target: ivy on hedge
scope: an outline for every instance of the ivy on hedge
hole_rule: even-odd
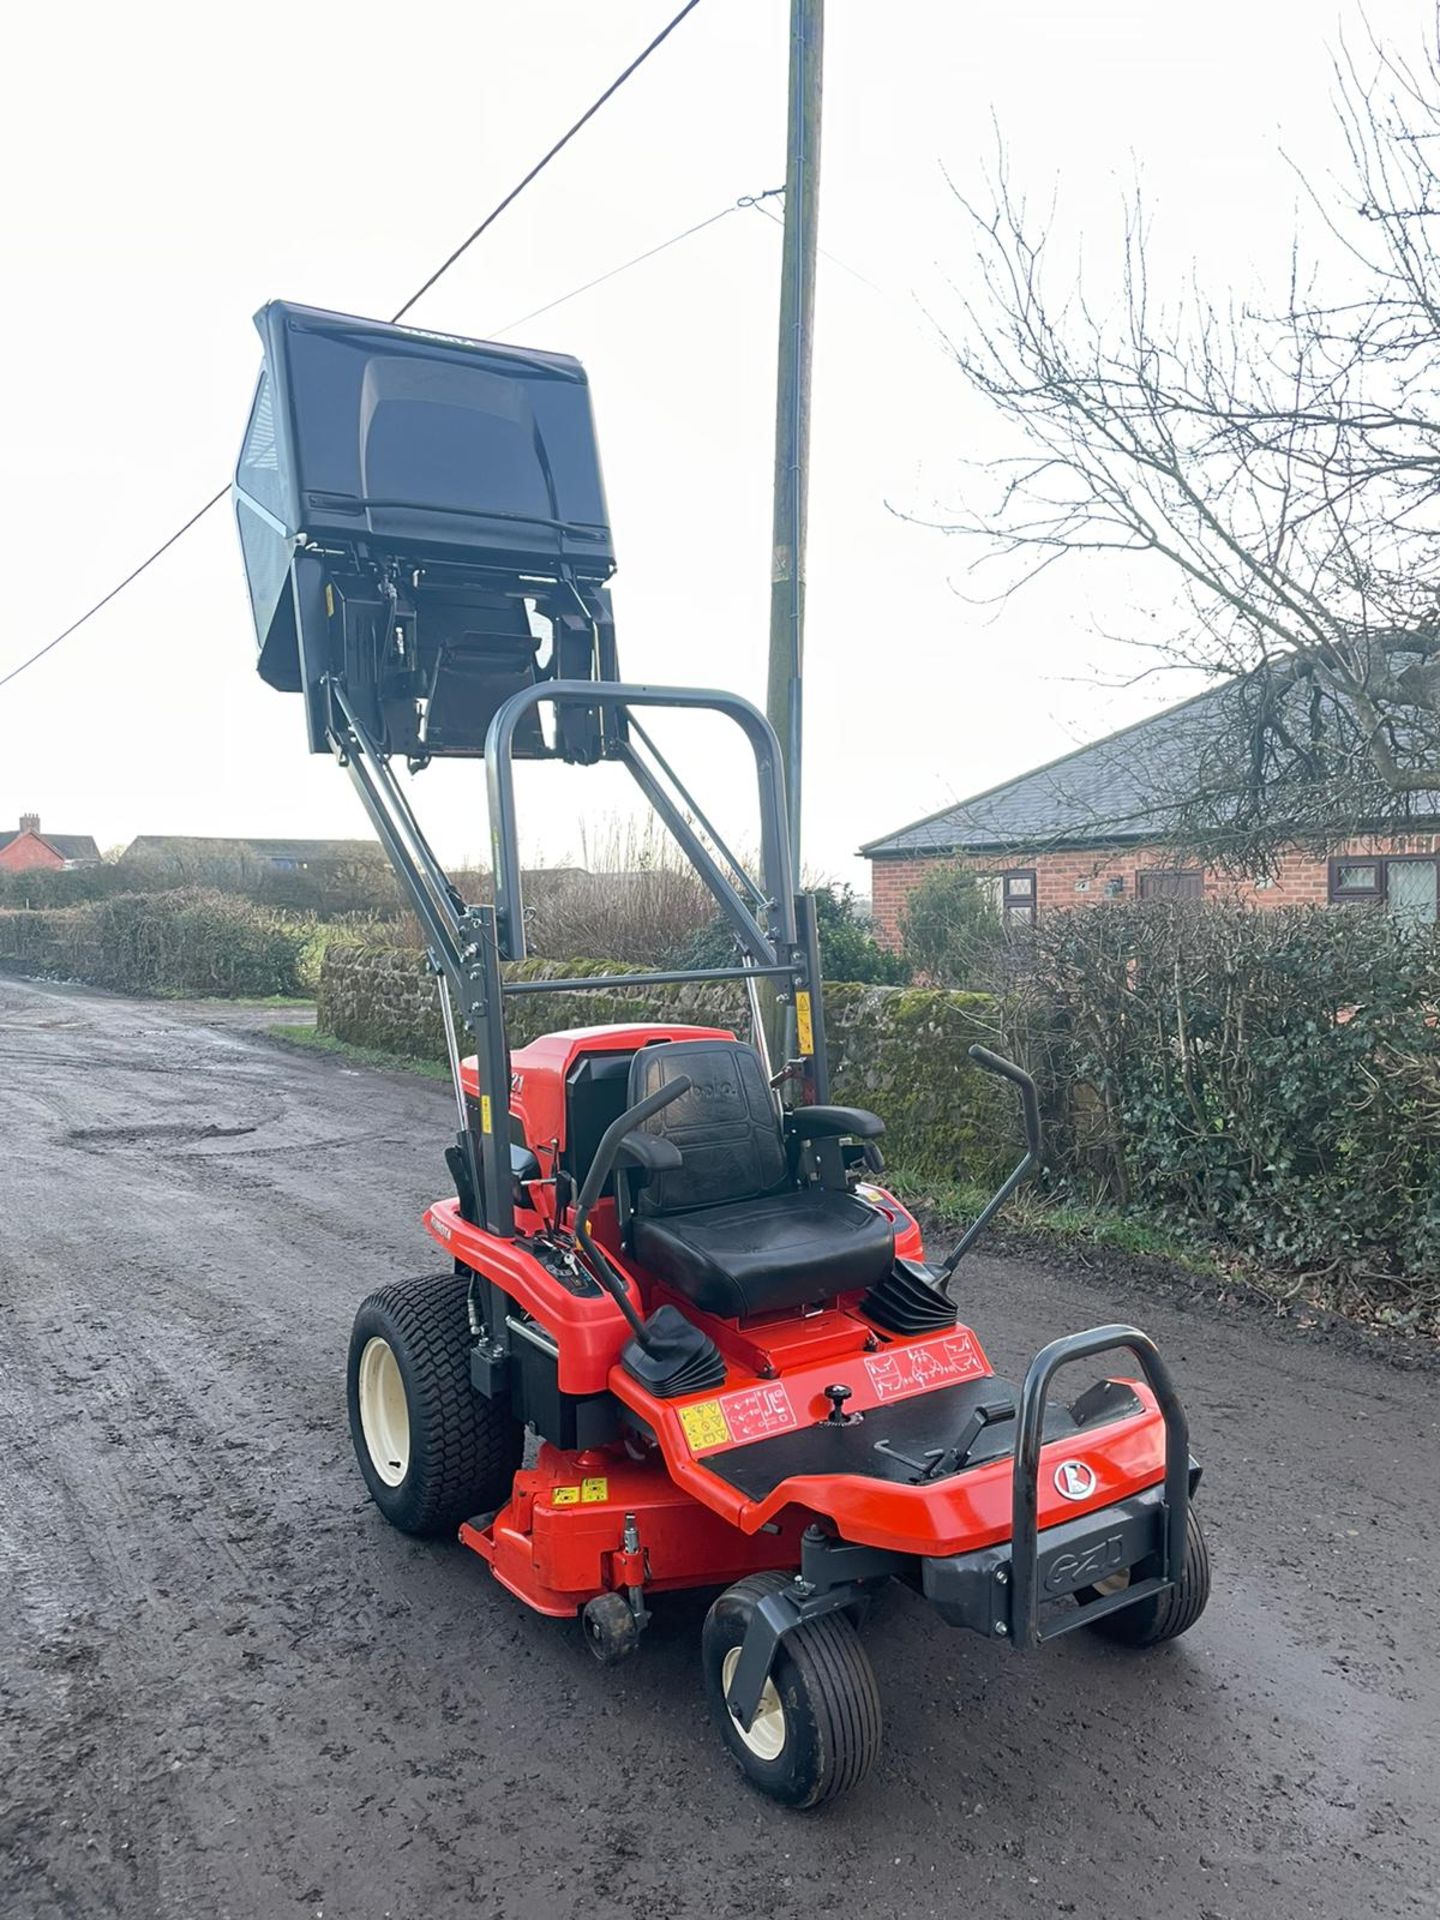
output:
[[[1301,1268],[1333,1266],[1376,1276],[1433,1275],[1440,1269],[1440,938],[1434,929],[1409,930],[1380,913],[1358,909],[1240,910],[1209,904],[1159,902],[1094,908],[1052,916],[1035,928],[1009,1024],[1046,1085],[1053,1169],[1082,1186],[1098,1185],[1122,1203],[1202,1222],[1270,1260]]]

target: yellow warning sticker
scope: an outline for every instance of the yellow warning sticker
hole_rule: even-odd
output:
[[[585,1503],[604,1502],[608,1500],[608,1479],[604,1477],[593,1477],[582,1480],[580,1492],[581,1501]]]
[[[335,603],[333,585],[327,582],[325,589],[325,604],[328,617],[333,617],[335,609]]]
[[[578,1504],[581,1499],[581,1487],[576,1485],[555,1486],[552,1490],[552,1505],[559,1506]]]
[[[481,1131],[488,1136],[493,1132],[491,1100],[489,1094],[482,1094],[480,1101]]]
[[[808,991],[802,990],[796,992],[795,999],[797,1042],[800,1053],[807,1057],[813,1055],[814,1047],[811,1002],[811,997]]]
[[[705,1448],[729,1442],[732,1435],[720,1400],[711,1400],[678,1410],[687,1441],[693,1453]]]

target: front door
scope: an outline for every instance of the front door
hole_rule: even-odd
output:
[[[1440,899],[1440,862],[1429,860],[1392,859],[1387,864],[1387,903],[1390,913],[1401,921],[1417,926],[1436,922]]]

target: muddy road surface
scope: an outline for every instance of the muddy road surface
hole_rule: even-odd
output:
[[[365,1500],[346,1436],[342,1368],[353,1307],[371,1286],[436,1265],[417,1218],[439,1184],[451,1110],[445,1086],[276,1048],[234,1016],[0,979],[0,1913],[8,1920],[450,1920],[721,1920],[721,1916],[1077,1916],[1083,1920],[1342,1920],[1440,1913],[1440,1730],[1437,1376],[1387,1367],[1346,1342],[1312,1342],[1249,1311],[1181,1308],[1130,1279],[977,1257],[964,1268],[964,1308],[1005,1372],[1059,1330],[1132,1317],[1160,1338],[1188,1399],[1217,1581],[1211,1609],[1189,1638],[1142,1657],[1076,1635],[1027,1660],[949,1630],[898,1591],[876,1608],[868,1634],[887,1709],[886,1745],[875,1776],[848,1801],[813,1816],[786,1815],[749,1791],[705,1722],[696,1654],[705,1596],[662,1599],[639,1658],[620,1671],[597,1668],[573,1627],[529,1615],[459,1546],[416,1544],[387,1529]]]

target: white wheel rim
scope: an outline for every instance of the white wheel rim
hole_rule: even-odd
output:
[[[400,1367],[388,1342],[377,1336],[368,1341],[360,1358],[358,1392],[361,1423],[369,1458],[376,1473],[387,1486],[399,1486],[408,1471],[410,1455],[410,1431],[408,1409]]]
[[[779,1757],[785,1744],[786,1734],[785,1712],[773,1680],[767,1678],[758,1709],[748,1732],[732,1711],[731,1718],[737,1734],[750,1752],[762,1761],[772,1761]],[[741,1649],[737,1646],[725,1653],[722,1670],[722,1690],[727,1696],[739,1661]]]

